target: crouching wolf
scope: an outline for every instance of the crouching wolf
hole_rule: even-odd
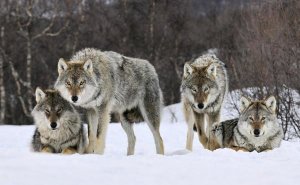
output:
[[[227,72],[225,68],[225,64],[218,59],[215,55],[209,54],[201,56],[194,61],[193,62],[189,62],[184,65],[184,71],[181,88],[183,107],[185,117],[188,127],[187,140],[186,145],[186,149],[192,150],[193,139],[194,135],[193,129],[194,125],[196,126],[200,142],[204,147],[208,149],[213,150],[219,147],[218,143],[211,138],[210,137],[210,131],[213,123],[219,123],[220,117],[220,110],[225,96],[228,90],[228,81]],[[206,121],[207,125],[204,125]]]
[[[239,119],[235,119],[226,121],[221,123],[214,126],[212,130],[212,134],[216,137],[221,147],[231,148],[235,150],[251,151],[255,151],[260,152],[274,149],[275,147],[279,147],[283,136],[283,132],[282,128],[278,122],[276,116],[276,100],[274,96],[270,96],[270,97],[264,100],[258,101],[252,101],[248,98],[242,97],[240,101],[240,110],[241,114]]]
[[[36,98],[37,104],[32,111],[32,115],[34,119],[35,123],[37,127],[34,134],[32,142],[32,147],[34,151],[39,152],[60,153],[67,154],[80,153],[84,153],[86,140],[83,125],[81,122],[78,114],[71,104],[62,98],[59,93],[55,90],[46,90],[44,91],[37,87],[36,92]]]
[[[63,59],[59,59],[58,68],[59,76],[54,87],[59,90],[64,98],[75,105],[80,106],[87,109],[89,144],[87,150],[88,153],[92,153],[103,154],[105,146],[105,141],[108,123],[110,122],[110,113],[116,113],[120,115],[121,124],[127,135],[128,143],[127,154],[130,155],[134,154],[135,145],[136,139],[133,130],[131,122],[126,118],[126,114],[133,111],[145,120],[153,134],[156,146],[156,150],[159,155],[164,153],[163,142],[159,132],[162,102],[162,95],[159,84],[158,76],[154,68],[149,62],[145,60],[127,57],[114,52],[104,52],[95,49],[87,48],[78,52],[67,62]]]

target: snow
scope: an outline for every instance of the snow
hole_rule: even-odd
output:
[[[120,124],[110,124],[107,135],[106,150],[103,156],[92,154],[80,155],[78,154],[67,156],[56,154],[50,154],[32,153],[29,146],[34,129],[34,126],[0,126],[0,185],[73,185],[77,184],[92,185],[96,184],[99,185],[133,185],[137,184],[142,185],[188,185],[199,184],[204,185],[208,184],[212,185],[229,184],[247,185],[260,184],[266,185],[270,184],[275,185],[279,184],[294,185],[300,182],[300,143],[283,141],[281,147],[265,153],[255,153],[236,152],[229,149],[220,149],[213,152],[203,149],[200,144],[196,135],[194,141],[194,152],[185,151],[186,126],[181,109],[181,104],[175,104],[165,108],[161,126],[161,134],[164,140],[166,155],[164,156],[155,154],[155,148],[153,139],[149,129],[146,124],[136,124],[134,128],[137,140],[135,156],[126,156],[127,141],[126,136]],[[224,109],[222,116],[222,120],[226,119],[232,115],[230,109]]]

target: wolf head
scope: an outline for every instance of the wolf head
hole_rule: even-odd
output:
[[[40,127],[47,128],[53,130],[59,129],[68,116],[74,111],[73,107],[65,100],[61,97],[58,91],[54,90],[47,90],[43,91],[42,89],[38,88],[37,88],[35,93],[37,105],[33,108],[32,115],[35,120],[35,122],[39,128]]]
[[[57,80],[55,84],[55,88],[59,91],[64,98],[70,102],[76,105],[82,104],[86,102],[92,98],[96,90],[96,81],[93,77],[94,70],[93,69],[93,64],[91,60],[84,61],[70,61],[66,63],[64,59],[60,59],[58,63],[58,71],[59,75]]]
[[[216,99],[219,95],[219,89],[218,85],[216,81],[217,71],[217,65],[216,63],[212,63],[207,66],[201,67],[188,63],[186,63],[184,67],[184,71],[182,85],[181,87],[182,93],[188,100],[191,104],[195,111],[200,112],[204,111],[207,106],[216,100]]]
[[[243,96],[240,100],[240,111],[241,113],[238,124],[239,130],[244,134],[250,137],[260,137],[265,135],[269,135],[273,130],[274,128],[278,128],[279,126],[276,116],[276,100],[274,96],[271,96],[267,98],[267,99],[259,101],[253,101]]]

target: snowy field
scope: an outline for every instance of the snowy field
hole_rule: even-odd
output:
[[[33,153],[30,151],[29,144],[34,130],[34,126],[0,126],[0,185],[95,185],[191,185],[204,185],[208,184],[213,185],[229,184],[234,185],[251,185],[255,184],[268,185],[294,185],[300,183],[300,142],[283,142],[281,147],[272,151],[264,153],[251,153],[237,152],[227,149],[220,149],[213,152],[204,149],[200,146],[197,135],[194,140],[194,152],[189,152],[185,150],[186,127],[181,111],[181,105],[177,104],[165,108],[161,126],[161,133],[164,141],[166,154],[165,156],[155,154],[155,148],[152,136],[146,124],[137,124],[134,128],[137,137],[136,152],[134,156],[126,157],[127,138],[120,124],[111,124],[109,127],[105,154],[103,156],[91,154],[81,155],[77,154],[68,156],[53,154],[43,154]],[[222,120],[228,118],[229,113],[225,112],[222,115]],[[175,117],[171,116],[171,112],[175,113]]]

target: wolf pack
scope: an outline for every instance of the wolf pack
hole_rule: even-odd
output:
[[[68,60],[61,58],[58,62],[58,77],[52,89],[46,89],[36,88],[35,97],[37,103],[32,112],[36,127],[31,144],[32,150],[36,152],[71,154],[77,153],[82,154],[91,153],[104,154],[107,131],[112,113],[118,115],[122,127],[126,133],[128,142],[127,155],[134,155],[136,139],[133,127],[135,122],[145,121],[153,136],[157,154],[164,154],[164,146],[160,131],[160,126],[163,104],[163,96],[159,84],[159,79],[154,67],[146,60],[128,57],[112,51],[103,51],[92,48],[87,48],[77,52]],[[187,125],[186,149],[192,151],[193,145],[194,133],[197,133],[200,142],[204,148],[212,151],[221,148],[228,148],[238,151],[250,152],[254,151],[261,152],[271,150],[279,146],[283,137],[283,131],[276,115],[276,98],[272,96],[259,100],[254,100],[241,96],[239,110],[240,114],[238,118],[221,122],[220,118],[222,106],[228,90],[228,78],[225,64],[213,54],[205,54],[193,60],[184,64],[181,88],[181,96],[183,111]],[[86,110],[87,127],[86,131],[76,107],[80,107]]]

